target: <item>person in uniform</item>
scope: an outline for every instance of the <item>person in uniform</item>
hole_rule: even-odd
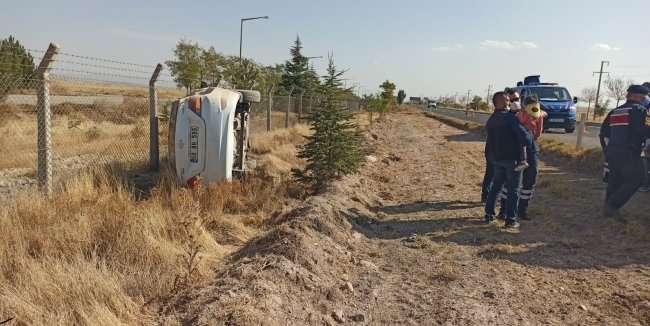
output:
[[[601,212],[602,217],[613,218],[623,223],[627,222],[619,210],[639,189],[643,185],[645,171],[641,158],[641,153],[645,146],[645,141],[650,135],[650,119],[646,107],[650,102],[649,94],[650,89],[641,85],[631,85],[627,91],[627,101],[622,105],[610,111],[601,126],[599,137],[602,149],[609,167],[609,178],[606,190],[605,202]]]

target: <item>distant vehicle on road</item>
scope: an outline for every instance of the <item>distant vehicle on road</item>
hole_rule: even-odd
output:
[[[556,83],[540,83],[540,75],[534,75],[525,77],[523,82],[518,82],[516,88],[522,99],[526,96],[536,94],[539,99],[543,110],[548,114],[544,121],[544,129],[555,128],[559,128],[564,129],[566,133],[572,133],[575,131],[576,117],[576,106],[578,99],[577,97],[572,97],[565,87],[560,86]]]
[[[249,138],[249,119],[251,103],[260,103],[260,93],[256,91],[242,90],[231,90],[211,87],[199,89],[188,96],[173,102],[170,116],[169,131],[169,159],[172,169],[175,173],[180,184],[185,184],[192,188],[200,184],[207,185],[212,182],[219,182],[232,179],[234,173],[242,176],[245,172]]]
[[[427,104],[427,108],[431,109],[436,108],[437,108],[437,104],[434,102],[430,102]]]

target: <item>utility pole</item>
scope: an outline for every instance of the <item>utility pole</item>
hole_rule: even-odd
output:
[[[489,109],[490,105],[490,94],[492,85],[489,85],[487,91],[486,103],[487,103]]]
[[[470,94],[471,90],[468,90],[467,96],[467,100],[466,105],[470,106],[469,105],[470,101]]]
[[[601,85],[602,75],[603,73],[609,74],[609,72],[603,72],[603,67],[604,63],[608,63],[606,64],[609,65],[609,61],[601,61],[601,67],[599,72],[593,72],[592,77],[594,73],[595,74],[599,74],[599,77],[597,91],[595,102],[595,107],[598,107],[599,95]]]

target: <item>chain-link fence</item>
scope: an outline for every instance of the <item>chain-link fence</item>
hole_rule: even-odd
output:
[[[91,58],[62,53],[65,59],[57,59],[58,47],[53,43],[47,51],[29,50],[42,53],[41,63],[33,76],[0,73],[0,199],[19,191],[40,189],[49,194],[72,176],[83,170],[110,164],[133,170],[146,167],[157,169],[160,161],[167,159],[168,125],[171,102],[187,95],[186,91],[176,87],[169,75],[159,74],[162,66],[147,66],[103,59]],[[251,134],[293,126],[305,120],[321,100],[319,94],[293,94],[293,96],[263,95],[261,103],[252,104],[251,121]],[[352,111],[358,108],[358,101],[350,101],[345,103]],[[113,69],[141,75],[117,75]],[[88,70],[71,69],[70,65],[80,65]],[[89,63],[85,60],[103,61],[99,64]],[[102,68],[98,72],[90,68]]]

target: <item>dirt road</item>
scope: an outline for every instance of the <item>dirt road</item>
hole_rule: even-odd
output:
[[[625,210],[633,219],[627,226],[595,218],[603,187],[595,178],[573,173],[549,164],[541,166],[541,180],[531,203],[532,222],[523,222],[520,230],[506,230],[500,225],[485,225],[482,220],[483,210],[478,198],[484,163],[481,139],[415,113],[387,115],[369,128],[366,138],[377,162],[368,162],[361,172],[337,182],[323,194],[307,199],[300,207],[272,219],[267,234],[255,240],[218,267],[214,281],[177,297],[161,313],[165,323],[208,325],[328,325],[345,324],[388,325],[650,325],[650,247],[646,235],[648,194],[638,194]]]

